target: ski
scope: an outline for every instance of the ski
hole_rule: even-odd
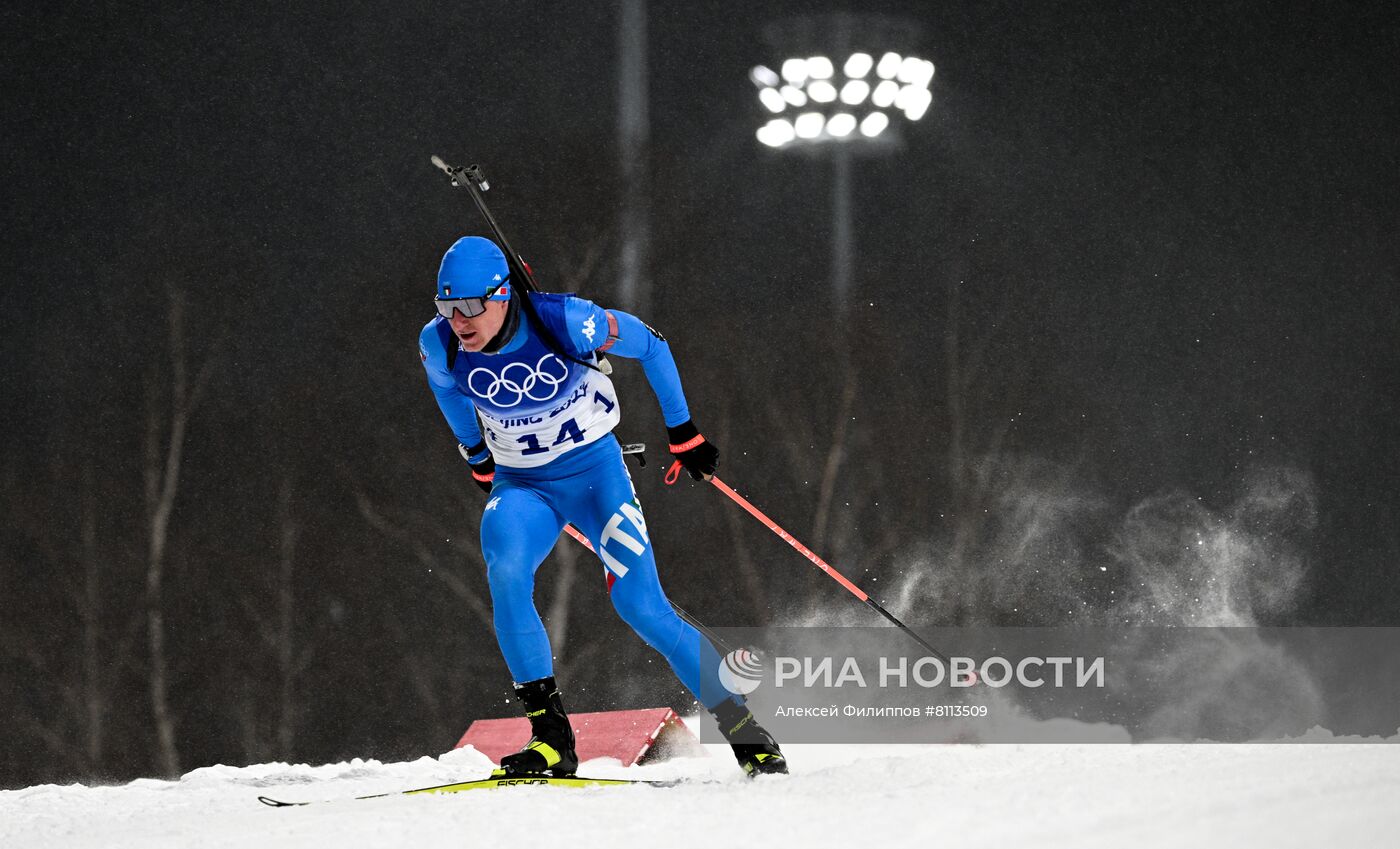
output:
[[[657,787],[669,787],[688,782],[681,780],[612,779],[522,774],[508,776],[502,775],[469,781],[408,790],[354,797],[353,800],[382,798],[400,795],[445,794],[523,785],[565,787],[626,786],[639,785]],[[315,804],[315,802],[303,802],[283,801],[260,795],[257,799],[265,805],[278,808]],[[347,801],[343,800],[321,800],[326,801]]]

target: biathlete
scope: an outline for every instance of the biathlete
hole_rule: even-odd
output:
[[[610,378],[596,367],[602,353],[639,360],[661,407],[672,453],[694,480],[709,479],[718,465],[718,451],[693,424],[667,340],[634,316],[571,295],[534,292],[512,283],[505,254],[489,238],[463,237],[446,252],[439,269],[435,316],[420,332],[420,353],[430,386],[476,482],[489,493],[480,528],[496,637],[534,734],[522,751],[503,757],[501,767],[507,774],[573,775],[578,767],[574,735],[553,675],[551,646],[533,599],[536,572],[568,522],[588,537],[606,569],[610,597],[617,614],[650,646],[664,656],[680,680],[714,716],[746,774],[787,773],[787,764],[776,742],[737,696],[732,696],[717,682],[720,659],[712,644],[674,611],[662,590],[644,516],[613,431],[620,419],[619,403]]]

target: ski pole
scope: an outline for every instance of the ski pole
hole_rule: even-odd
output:
[[[708,481],[746,511],[856,597],[915,640],[934,657],[946,663],[951,663],[950,659],[881,605],[810,549],[799,541],[742,496],[717,477],[711,476]],[[675,461],[668,471],[664,482],[672,486],[679,477],[681,466],[680,461]]]

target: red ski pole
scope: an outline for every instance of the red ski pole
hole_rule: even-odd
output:
[[[948,657],[939,651],[819,556],[799,541],[742,496],[717,477],[712,476],[707,480],[746,511],[856,597],[910,636],[932,655],[945,663],[951,663]],[[680,462],[676,460],[668,471],[665,481],[669,486],[675,483],[682,468]]]

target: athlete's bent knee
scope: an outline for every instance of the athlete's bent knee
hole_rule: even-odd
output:
[[[521,561],[503,559],[488,563],[487,578],[492,597],[497,600],[533,597],[534,571]]]
[[[650,599],[636,599],[615,594],[612,600],[618,615],[646,642],[653,647],[663,651],[675,642],[677,632],[681,624],[679,617],[664,601],[659,603]]]

